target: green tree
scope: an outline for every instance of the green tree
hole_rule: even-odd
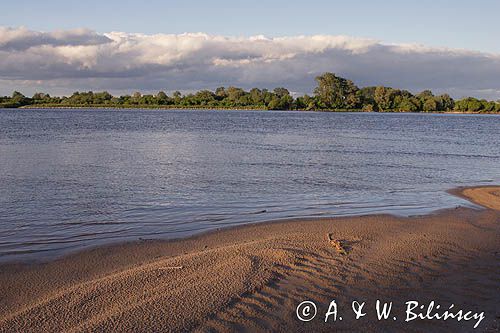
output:
[[[422,102],[427,99],[430,98],[434,97],[433,92],[429,90],[425,90],[421,92],[416,96],[416,97],[420,99]]]
[[[437,103],[438,109],[440,111],[448,111],[453,110],[454,106],[454,100],[447,94],[441,94],[443,95],[436,96],[435,99]]]
[[[194,98],[197,106],[198,105],[205,106],[209,104],[210,102],[215,101],[215,94],[212,92],[208,90],[201,90],[194,95]]]
[[[321,107],[328,109],[342,109],[350,107],[358,103],[357,97],[353,97],[350,95],[355,95],[358,89],[353,82],[344,78],[336,76],[335,74],[329,72],[317,77],[316,76],[317,86],[314,91],[315,95],[317,96]]]
[[[168,99],[169,99],[166,93],[162,91],[159,91],[156,95],[156,99],[158,104],[160,105],[164,105],[168,104]]]
[[[477,99],[472,97],[469,97],[456,101],[454,110],[465,112],[469,111],[474,112],[480,111],[482,107],[482,102]]]
[[[400,111],[407,112],[415,112],[419,110],[419,100],[414,97],[403,97],[398,107],[399,112]]]
[[[226,92],[227,96],[225,99],[229,102],[229,106],[240,106],[241,104],[239,99],[245,95],[244,89],[238,88],[231,86],[226,89]]]
[[[422,110],[426,112],[433,111],[437,111],[438,107],[438,106],[435,99],[432,97],[433,98],[429,98],[425,99],[422,105]]]
[[[392,109],[392,97],[393,99],[392,93],[393,89],[391,88],[386,87],[382,86],[377,86],[374,92],[374,100],[377,105],[379,111],[383,111]]]
[[[180,105],[182,100],[182,94],[178,91],[174,91],[172,97],[173,95],[173,100],[175,105]]]
[[[257,88],[254,88],[250,90],[250,97],[253,104],[259,106],[264,104],[264,100],[263,95],[261,90]]]
[[[222,100],[227,97],[227,95],[226,91],[224,87],[218,87],[215,91],[216,98],[219,100]]]
[[[21,93],[17,91],[14,91],[11,98],[11,102],[13,106],[17,107],[26,105],[30,102],[28,98]]]

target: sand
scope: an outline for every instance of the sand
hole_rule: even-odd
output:
[[[500,330],[500,187],[461,188],[457,193],[485,207],[481,209],[458,207],[429,215],[404,218],[386,215],[273,222],[226,229],[186,239],[173,241],[144,241],[92,249],[46,263],[32,264],[8,264],[0,267],[0,332],[71,332],[112,331],[128,332],[211,331],[271,331],[284,332],[339,331],[472,332],[474,321],[404,320],[405,301],[416,300],[426,304],[433,299],[447,309],[452,302],[459,309],[484,312],[485,318],[474,332],[496,332]],[[310,322],[300,322],[296,316],[296,306],[304,300],[314,301],[318,309],[318,316]],[[395,320],[376,320],[374,306],[376,299],[393,302]],[[342,320],[324,322],[324,315],[332,298],[336,300]],[[355,321],[351,306],[352,300],[366,301],[367,316]]]
[[[451,194],[455,193],[476,203],[482,206],[492,209],[496,210],[500,210],[500,200],[497,199],[500,197],[500,188],[497,186],[489,186],[491,187],[469,188],[457,189]]]

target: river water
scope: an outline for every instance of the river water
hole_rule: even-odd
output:
[[[0,261],[48,259],[71,251],[112,242],[145,238],[177,238],[220,227],[284,218],[338,216],[380,213],[403,215],[424,214],[438,209],[470,204],[444,191],[457,186],[500,183],[500,115],[341,113],[246,111],[144,110],[0,110]]]

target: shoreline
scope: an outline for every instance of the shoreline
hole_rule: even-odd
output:
[[[262,226],[277,224],[302,223],[306,221],[319,221],[337,219],[373,217],[407,218],[411,218],[431,216],[456,209],[456,207],[444,207],[425,213],[409,215],[400,215],[389,213],[372,213],[349,215],[314,217],[288,217],[265,220],[225,226],[206,230],[189,235],[171,238],[153,237],[143,237],[128,239],[118,239],[100,244],[91,245],[66,251],[58,254],[22,259],[0,260],[0,269],[7,267],[42,265],[76,256],[86,252],[97,251],[112,251],[116,248],[121,248],[125,246],[135,246],[147,243],[158,243],[162,245],[168,246],[168,243],[179,242],[201,238],[217,233],[243,228],[255,225],[264,225]],[[444,191],[447,193],[470,202],[481,209],[488,208],[474,201],[469,197],[461,193],[464,190],[471,188],[494,188],[499,187],[496,185],[480,185],[476,186],[466,186],[458,187]],[[472,207],[457,206],[466,209],[477,209]]]
[[[389,213],[337,216],[313,217],[282,218],[225,226],[199,232],[191,235],[172,238],[146,238],[117,240],[102,244],[91,245],[48,257],[25,259],[16,259],[4,261],[0,261],[0,270],[12,267],[20,267],[41,266],[53,263],[59,261],[63,261],[84,255],[88,252],[101,252],[112,251],[130,247],[143,246],[147,244],[158,243],[152,245],[167,246],[171,243],[175,243],[187,241],[198,241],[206,237],[211,237],[217,234],[227,232],[240,232],[245,230],[238,230],[256,226],[271,226],[276,224],[285,225],[297,223],[318,222],[345,219],[362,219],[366,217],[381,218],[394,218],[399,219],[424,217],[437,215],[458,209],[456,208],[441,208],[425,214],[402,216]],[[460,206],[459,209],[474,210],[475,208]],[[476,203],[473,203],[482,209],[486,208]],[[461,198],[468,200],[466,196],[461,196]]]
[[[330,110],[326,109],[322,110],[308,110],[304,109],[284,110],[276,110],[252,107],[233,107],[229,108],[213,107],[192,107],[170,106],[125,106],[94,106],[90,105],[88,106],[24,106],[16,108],[0,108],[0,110],[30,110],[34,109],[47,110],[76,110],[87,109],[110,110],[171,110],[194,111],[207,111],[211,110],[218,111],[263,111],[294,112],[345,113],[378,113],[382,114],[386,113],[393,114],[451,114],[496,115],[500,115],[500,112],[488,112],[458,111],[366,111],[359,109],[347,110]]]
[[[305,327],[292,316],[300,298],[316,300],[319,305],[336,295],[344,302],[353,297],[402,299],[418,294],[424,300],[436,295],[429,295],[427,289],[438,293],[441,301],[476,303],[485,309],[486,318],[477,331],[499,327],[495,311],[500,296],[490,294],[498,287],[500,236],[500,186],[483,186],[454,189],[447,191],[487,208],[479,210],[463,207],[442,210],[426,215],[399,217],[391,215],[374,215],[313,219],[288,219],[236,226],[209,231],[186,238],[170,240],[146,240],[107,245],[84,250],[46,262],[36,263],[8,263],[0,265],[0,331],[111,330],[171,330],[207,328],[223,330],[245,328],[254,330],[316,328],[320,331],[343,326],[338,323],[332,327],[318,321]],[[403,322],[381,324],[374,321],[355,322],[365,328],[393,327],[420,330],[424,327],[430,330],[455,327],[453,323],[416,323],[407,327]],[[465,288],[465,281],[474,281],[477,285]],[[476,296],[471,300],[464,296],[471,292]],[[457,328],[472,328],[459,323]],[[346,320],[345,324],[353,324],[353,320]]]

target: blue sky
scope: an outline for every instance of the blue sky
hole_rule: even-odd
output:
[[[117,31],[149,33],[168,33],[201,32],[231,36],[246,36],[262,34],[269,36],[287,36],[305,34],[339,34],[361,37],[368,37],[394,43],[420,43],[431,46],[444,46],[500,53],[499,31],[500,0],[463,1],[459,0],[380,1],[356,0],[347,1],[323,0],[293,1],[276,0],[256,1],[234,1],[223,0],[201,1],[194,0],[146,1],[123,0],[119,1],[18,0],[13,1],[3,1],[0,16],[1,25],[13,27],[24,26],[36,30],[48,31],[57,29],[88,28],[101,32]]]
[[[83,90],[107,90],[114,94],[181,90],[185,92],[233,85],[248,89],[254,87],[273,89],[282,86],[297,94],[313,92],[315,76],[328,71],[353,80],[359,86],[384,85],[415,92],[430,88],[436,93],[448,93],[457,98],[468,96],[500,100],[500,23],[500,0],[455,1],[443,0],[397,1],[393,0],[377,1],[346,0],[340,1],[311,0],[305,1],[266,0],[261,2],[216,0],[208,1],[185,0],[159,1],[108,1],[17,0],[3,1],[0,11],[0,94],[10,94],[14,89],[29,94],[39,91],[60,95]]]

